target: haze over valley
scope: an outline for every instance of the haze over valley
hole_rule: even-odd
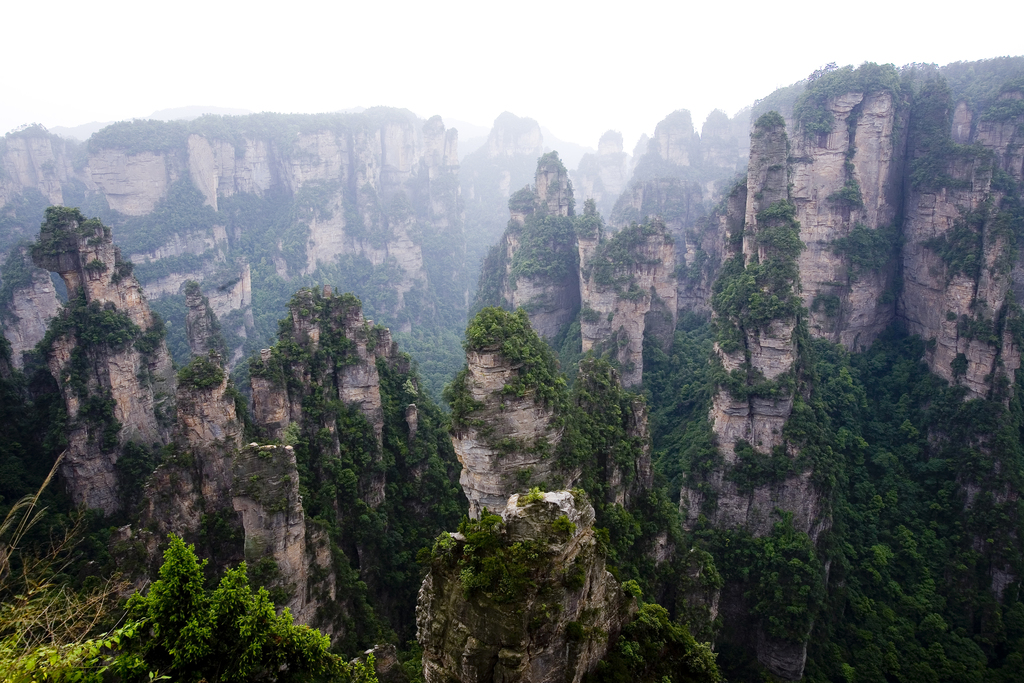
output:
[[[831,24],[819,6],[660,7],[423,5],[253,8],[186,4],[145,23],[122,8],[59,6],[38,59],[11,74],[0,120],[0,246],[0,680],[460,682],[1017,681],[1024,666],[1024,310],[1024,56],[1010,56],[1021,10],[999,7],[983,32],[901,5],[866,6]],[[9,25],[26,25],[37,9],[4,9]],[[71,40],[95,28],[104,40]],[[3,49],[29,49],[15,34]]]

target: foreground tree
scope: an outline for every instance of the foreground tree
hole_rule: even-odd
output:
[[[203,589],[203,565],[196,558],[193,548],[172,534],[159,577],[146,595],[136,594],[128,603],[129,617],[136,623],[132,635],[121,640],[121,649],[114,667],[125,681],[147,680],[158,674],[180,682],[279,681],[337,680],[376,683],[373,663],[350,665],[329,651],[330,639],[313,628],[293,624],[290,611],[277,615],[265,588],[254,593],[248,582],[245,564],[227,571],[216,590],[208,592]]]

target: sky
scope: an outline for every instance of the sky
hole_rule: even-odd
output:
[[[461,0],[351,2],[182,0],[160,3],[112,0],[34,2],[10,0],[0,4],[0,48],[6,67],[0,83],[0,134],[30,122],[52,127],[144,117],[157,110],[193,105],[308,113],[381,105],[404,107],[425,118],[435,114],[488,127],[503,110],[534,118],[560,138],[592,147],[608,128],[623,132],[627,150],[671,111],[689,108],[697,127],[717,107],[731,115],[777,88],[796,82],[827,63],[945,63],[1024,53],[1024,1],[996,0],[984,4],[984,12],[949,3],[864,0],[856,3],[788,2],[542,1],[465,2]]]

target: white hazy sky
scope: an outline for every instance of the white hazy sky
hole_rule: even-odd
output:
[[[622,131],[629,151],[637,138],[674,109],[690,108],[697,127],[714,107],[730,113],[826,64],[950,62],[1024,53],[1024,1],[991,0],[982,6],[904,0],[707,2],[508,0],[487,3],[457,0],[352,2],[181,0],[162,2],[98,0],[53,1],[5,0],[0,5],[0,50],[5,68],[0,83],[0,133],[33,121],[52,127],[146,116],[155,110],[192,105],[235,107],[256,111],[319,112],[373,105],[403,106],[424,117],[436,114],[488,126],[502,110],[535,118],[560,138],[592,146],[607,128]]]

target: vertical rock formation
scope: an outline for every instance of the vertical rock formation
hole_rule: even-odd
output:
[[[238,451],[233,459],[232,505],[239,515],[244,532],[244,554],[247,562],[254,567],[270,561],[275,587],[284,590],[288,597],[286,604],[300,624],[314,623],[318,603],[310,593],[310,574],[316,563],[307,551],[307,527],[299,489],[299,476],[293,446],[250,445]]]
[[[471,518],[478,518],[484,508],[494,511],[502,509],[511,494],[543,483],[548,488],[571,486],[579,471],[564,471],[555,455],[563,433],[561,422],[565,399],[564,380],[556,379],[553,358],[545,343],[532,331],[523,311],[509,314],[497,309],[485,309],[474,319],[467,334],[467,366],[452,383],[453,427],[452,440],[456,454],[463,467],[460,482],[469,501]]]
[[[496,118],[486,144],[463,159],[459,174],[462,195],[466,209],[466,225],[472,232],[468,237],[470,247],[475,243],[486,246],[494,243],[500,236],[507,223],[506,205],[514,190],[532,181],[538,157],[544,154],[543,136],[539,124],[533,119],[518,117],[506,111]]]
[[[485,262],[483,278],[490,277],[498,280],[500,284],[492,291],[483,283],[477,300],[483,299],[483,305],[503,305],[514,309],[522,307],[528,311],[532,327],[543,337],[552,338],[574,318],[579,308],[578,256],[573,218],[575,214],[573,192],[566,169],[555,153],[549,153],[538,160],[534,186],[524,188],[515,193],[508,203],[511,219],[494,257]]]
[[[930,369],[941,377],[968,389],[966,398],[1004,397],[1000,386],[1010,386],[1020,365],[1020,351],[1009,329],[999,321],[1011,316],[1009,298],[1015,281],[1022,282],[1018,250],[1012,228],[1015,204],[1020,202],[1018,184],[1022,174],[1021,149],[1023,114],[983,117],[972,125],[970,111],[962,102],[954,108],[948,89],[936,82],[925,85],[911,130],[912,165],[932,171],[930,175],[912,172],[906,201],[903,258],[904,290],[899,309],[911,332],[933,341],[926,356]],[[1008,90],[1000,98],[1011,105],[1022,97],[1019,91]]]
[[[417,609],[417,638],[423,649],[424,676],[428,683],[455,681],[460,683],[561,681],[579,683],[587,673],[592,673],[606,653],[609,645],[637,608],[605,568],[605,559],[594,537],[594,508],[566,490],[526,496],[513,495],[502,509],[500,522],[491,517],[463,534],[445,534],[435,543],[430,571],[422,584]],[[514,579],[499,583],[495,570],[483,568],[483,561],[503,563]],[[514,544],[537,553],[528,561],[508,550]],[[494,539],[485,548],[470,546],[485,538]]]
[[[783,118],[773,111],[759,118],[752,133],[744,221],[726,212],[724,224],[743,231],[730,233],[728,242],[733,254],[724,265],[715,289],[714,309],[718,338],[715,347],[715,362],[721,364],[709,418],[721,459],[700,481],[684,485],[679,502],[690,526],[702,515],[716,528],[745,530],[756,537],[769,535],[780,515],[790,513],[793,527],[815,541],[829,523],[820,496],[813,484],[811,471],[798,470],[782,477],[748,481],[736,475],[750,458],[781,458],[789,461],[797,455],[796,447],[784,442],[783,428],[793,408],[797,365],[796,331],[800,312],[798,258],[803,247],[795,207],[790,200],[787,161],[790,149]],[[801,678],[806,657],[806,641],[796,643],[770,638],[760,624],[742,639],[754,642],[758,660],[775,674],[791,679]],[[726,592],[722,612],[733,617],[749,610],[740,594]]]
[[[192,356],[202,356],[214,351],[223,357],[226,352],[224,340],[220,332],[219,322],[208,300],[203,294],[198,283],[190,280],[185,286],[185,298],[188,309],[186,316],[186,332]]]
[[[60,469],[74,502],[110,514],[120,507],[115,466],[122,449],[130,440],[146,445],[168,442],[174,378],[161,327],[154,319],[128,263],[122,261],[118,249],[113,245],[109,229],[96,220],[87,221],[76,209],[49,208],[38,240],[31,250],[36,265],[59,273],[67,286],[70,300],[52,324],[44,344],[50,370],[62,390],[69,420],[67,454]]]
[[[335,421],[335,408],[325,408],[328,401],[337,401],[347,408],[357,410],[375,437],[375,458],[380,461],[383,424],[379,376],[376,364],[378,357],[390,364],[403,364],[407,362],[398,351],[387,329],[377,327],[363,318],[359,301],[349,294],[336,296],[327,291],[323,295],[313,290],[300,290],[290,302],[290,329],[283,333],[281,343],[262,353],[260,359],[251,365],[254,418],[273,440],[283,439],[291,423],[300,431],[326,429],[327,438],[317,438],[325,452],[338,454],[341,448]],[[361,498],[374,508],[384,500],[383,471],[376,471],[361,482]],[[304,410],[311,402],[317,405],[316,418],[310,418]]]
[[[809,310],[809,332],[856,350],[866,348],[895,317],[895,262],[892,257],[902,198],[902,184],[906,137],[897,133],[907,128],[908,110],[892,91],[848,92],[828,100],[824,107],[833,122],[829,133],[800,132],[793,138],[790,199],[796,207],[801,239],[806,247],[798,259],[804,304]],[[877,245],[870,255],[862,253],[865,244]]]
[[[49,323],[57,315],[60,305],[48,271],[32,266],[27,249],[16,246],[8,255],[2,274],[3,279],[0,299],[0,323],[4,335],[11,344],[11,360],[15,368],[22,369],[24,364],[24,353],[32,350],[45,336]]]
[[[584,154],[576,171],[572,176],[573,184],[577,196],[582,200],[593,199],[602,215],[609,215],[618,197],[625,187],[629,177],[628,155],[623,151],[623,141],[621,133],[609,130],[600,137],[597,154]]]
[[[653,486],[653,475],[647,405],[644,398],[622,390],[618,374],[608,363],[585,357],[580,364],[573,391],[577,422],[585,416],[599,427],[586,435],[588,463],[595,466],[594,476],[603,486],[606,504],[618,505],[630,510]]]
[[[650,331],[663,347],[671,347],[676,320],[677,292],[675,252],[672,238],[662,222],[655,220],[650,224],[625,228],[610,239],[600,242],[591,235],[581,233],[579,237],[582,351],[608,352],[621,366],[623,387],[635,386],[642,381],[644,337]]]

